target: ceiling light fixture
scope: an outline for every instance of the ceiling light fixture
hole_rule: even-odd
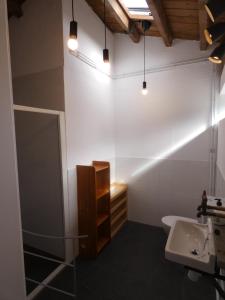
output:
[[[225,1],[223,0],[208,0],[206,4],[205,3],[205,8],[210,18],[214,23],[215,21],[215,19],[225,12]]]
[[[213,51],[209,58],[210,61],[216,64],[221,64],[223,60],[223,59],[225,56],[225,43],[222,44]]]
[[[145,77],[145,30],[144,33],[144,79],[142,87],[142,93],[143,95],[147,95],[148,93],[147,87],[147,83]]]
[[[103,50],[103,61],[106,66],[107,64],[108,69],[110,66],[109,53],[109,49],[107,49],[107,36],[106,21],[106,1],[104,0],[104,24],[105,28],[104,26],[105,32],[105,48]]]
[[[146,78],[145,79],[146,71],[146,43],[145,44],[146,40],[145,42],[146,35],[146,31],[150,28],[151,24],[149,21],[142,21],[142,26],[144,34],[144,80],[142,84],[142,93],[143,95],[147,95],[148,93]]]
[[[210,27],[204,30],[205,37],[207,41],[211,46],[215,40],[216,41],[219,38],[225,34],[225,23],[217,23],[215,24],[214,24]]]
[[[74,0],[70,0],[72,1],[72,21],[70,23],[70,31],[69,38],[67,44],[68,48],[73,51],[75,51],[78,47],[78,42],[77,38],[78,34],[77,33],[78,29],[78,25],[74,18]]]

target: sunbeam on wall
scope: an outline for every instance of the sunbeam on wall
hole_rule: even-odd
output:
[[[217,113],[215,117],[212,125],[216,125],[217,124],[224,119],[225,119],[225,109],[221,112]]]
[[[160,153],[155,157],[149,162],[143,166],[139,168],[134,172],[133,171],[132,177],[134,177],[142,174],[142,173],[156,165],[160,160],[168,158],[171,155],[186,145],[200,135],[207,130],[207,125],[203,125],[182,139],[180,140],[171,147]]]

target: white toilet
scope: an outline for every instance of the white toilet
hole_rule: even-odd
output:
[[[168,235],[172,226],[177,220],[181,220],[191,222],[196,222],[196,220],[194,219],[178,216],[165,216],[161,219],[163,226],[163,227],[167,235]]]

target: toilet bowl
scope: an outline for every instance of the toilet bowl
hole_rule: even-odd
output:
[[[178,216],[164,216],[161,220],[163,225],[164,231],[165,229],[166,234],[169,234],[170,230],[173,225],[177,220],[181,220],[191,222],[196,222],[196,220],[194,219]]]

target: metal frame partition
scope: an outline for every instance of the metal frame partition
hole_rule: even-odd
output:
[[[69,196],[68,185],[67,162],[67,154],[66,133],[65,114],[63,111],[59,111],[32,107],[17,105],[14,104],[13,107],[14,111],[20,111],[37,113],[44,114],[54,115],[58,116],[59,131],[60,143],[61,161],[62,173],[62,177],[63,199],[64,220],[64,224],[65,234],[71,233],[72,230],[70,222]],[[66,240],[65,243],[66,256],[66,260],[67,260],[73,256],[72,248],[71,244],[69,240]]]
[[[76,297],[76,268],[74,255],[75,255],[74,241],[80,238],[85,238],[88,236],[76,236],[69,234],[73,231],[71,227],[70,220],[69,197],[68,190],[67,157],[66,152],[66,137],[65,114],[63,111],[59,111],[18,105],[13,105],[14,111],[21,111],[37,113],[46,114],[52,114],[58,116],[59,127],[60,145],[61,158],[62,176],[63,197],[64,219],[64,228],[65,236],[61,236],[47,235],[30,231],[26,229],[22,230],[23,234],[30,235],[34,237],[46,239],[60,239],[65,241],[65,261],[62,261],[41,255],[28,251],[24,251],[24,253],[32,256],[37,257],[50,261],[54,262],[59,263],[59,266],[48,276],[42,281],[37,281],[31,278],[25,277],[26,280],[32,283],[37,284],[37,287],[27,296],[27,300],[32,300],[39,293],[45,288],[50,289],[75,299]],[[54,287],[49,284],[65,267],[69,267],[73,268],[74,280],[74,294]]]
[[[45,256],[41,255],[28,251],[24,251],[24,253],[35,257],[41,258],[48,261],[55,262],[60,264],[49,276],[42,281],[38,281],[28,277],[25,277],[26,281],[33,283],[38,285],[38,287],[33,290],[27,297],[27,300],[31,300],[35,297],[45,288],[47,288],[54,291],[59,293],[70,297],[74,299],[76,299],[76,294],[77,290],[76,285],[76,268],[75,257],[70,264],[70,262],[65,262]],[[50,282],[66,267],[69,267],[73,269],[74,282],[73,283],[74,289],[73,293],[59,289],[51,285],[50,286]],[[32,232],[30,231],[24,230],[21,232],[37,237],[47,239],[55,239],[72,240],[73,249],[73,253],[75,253],[74,244],[74,240],[75,240],[88,237],[86,235],[76,236],[58,236],[46,235]]]

